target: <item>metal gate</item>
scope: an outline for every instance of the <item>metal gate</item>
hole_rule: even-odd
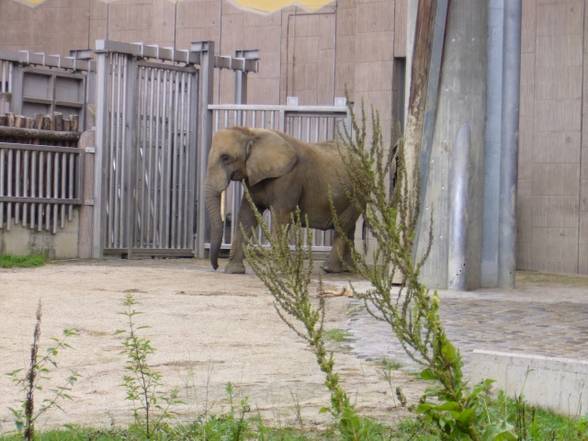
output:
[[[198,71],[189,51],[167,51],[161,54],[153,53],[154,48],[106,41],[98,51],[98,103],[97,126],[102,128],[96,136],[103,153],[102,158],[103,250],[107,254],[193,256],[194,252],[194,238],[197,138]],[[144,61],[148,57],[155,61]]]

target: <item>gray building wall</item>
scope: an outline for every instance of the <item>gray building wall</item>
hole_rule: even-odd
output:
[[[191,41],[210,39],[216,41],[221,53],[232,54],[235,49],[260,48],[262,60],[260,72],[250,78],[249,101],[253,103],[284,103],[288,95],[298,95],[301,104],[331,104],[334,96],[342,96],[347,88],[353,101],[362,99],[379,109],[386,128],[390,127],[394,118],[399,118],[399,107],[393,105],[401,90],[394,76],[400,74],[398,57],[406,56],[406,0],[338,0],[313,15],[294,7],[266,16],[241,11],[224,0],[184,0],[175,5],[167,0],[120,0],[108,5],[98,0],[50,0],[34,10],[10,0],[0,0],[0,49],[27,49],[65,54],[71,48],[91,48],[97,38],[106,38],[149,43],[186,48]],[[586,77],[588,38],[586,0],[524,0],[523,23],[518,210],[518,266],[522,269],[588,274],[588,140],[583,110],[588,94]],[[231,102],[233,98],[233,77],[226,71],[216,83],[215,98],[216,102]]]
[[[585,40],[588,36],[585,17],[588,12],[585,1],[524,0],[523,20],[521,83],[520,136],[518,211],[519,218],[518,239],[518,268],[556,272],[588,274],[588,139],[584,108],[588,94],[588,84],[585,73],[588,63]]]

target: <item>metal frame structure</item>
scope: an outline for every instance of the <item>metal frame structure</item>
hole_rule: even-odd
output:
[[[82,130],[91,127],[87,113],[87,107],[94,103],[90,91],[95,69],[95,64],[92,60],[79,58],[81,54],[74,50],[72,56],[65,57],[38,52],[23,50],[16,52],[0,50],[0,112],[10,112],[32,116],[37,113],[52,113],[56,111],[78,114]],[[76,84],[77,90],[77,99],[60,98],[57,89],[60,83]],[[71,93],[71,87],[64,87]]]
[[[62,145],[23,144],[14,142],[0,142],[0,228],[8,232],[14,224],[40,231],[47,231],[55,235],[59,228],[65,228],[65,222],[73,220],[73,207],[83,205],[84,158],[87,151],[71,145],[71,140]],[[89,77],[93,76],[94,63],[88,60],[81,60],[74,56],[67,57],[23,50],[18,52],[0,50],[0,113],[11,112],[33,116],[32,108],[47,107],[47,113],[69,109],[79,116],[82,128],[86,126],[86,105],[91,102],[87,94]],[[77,100],[60,99],[55,90],[61,80],[66,90],[76,85]],[[71,137],[74,142],[80,134],[72,132]],[[56,138],[65,138],[62,132],[56,132]],[[72,96],[71,90],[66,91]],[[51,135],[53,131],[44,134]]]
[[[180,50],[139,43],[125,43],[100,39],[96,44],[97,72],[97,150],[95,182],[97,204],[94,219],[94,256],[98,257],[103,254],[187,256],[203,256],[203,234],[198,234],[206,229],[202,188],[211,136],[208,106],[212,101],[214,69],[228,69],[245,74],[258,68],[257,59],[240,57],[214,56],[214,42],[194,42],[189,50]]]
[[[40,231],[48,231],[56,235],[58,226],[64,228],[66,220],[71,221],[73,217],[73,207],[82,204],[81,196],[83,192],[83,166],[84,150],[71,147],[10,143],[0,143],[0,228],[10,232],[12,224],[19,225]]]

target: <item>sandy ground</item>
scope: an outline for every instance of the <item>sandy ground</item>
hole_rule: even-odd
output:
[[[309,427],[327,422],[330,416],[319,413],[319,409],[328,404],[328,396],[322,384],[323,377],[306,345],[280,321],[273,308],[271,297],[253,275],[234,276],[210,271],[207,262],[188,260],[156,260],[136,261],[111,260],[99,262],[73,262],[52,264],[36,269],[0,270],[0,374],[26,366],[32,335],[37,301],[41,299],[43,306],[42,346],[47,347],[50,337],[60,335],[63,328],[77,328],[81,334],[71,340],[73,348],[60,355],[60,366],[45,387],[54,387],[73,368],[82,375],[73,392],[74,400],[63,403],[64,412],[53,410],[40,420],[40,426],[55,426],[70,423],[97,425],[123,424],[131,418],[131,406],[125,399],[125,392],[120,386],[125,361],[115,330],[125,327],[125,318],[119,314],[125,293],[133,292],[140,303],[140,322],[151,327],[144,331],[158,350],[150,360],[161,372],[167,385],[180,388],[180,398],[186,403],[179,408],[181,419],[193,419],[206,412],[220,412],[228,408],[224,386],[232,381],[240,395],[248,397],[251,408],[276,425],[297,423],[296,408],[300,408],[303,424]],[[394,392],[385,380],[378,364],[357,358],[344,344],[333,344],[337,368],[361,413],[390,421],[404,414],[404,410],[397,405]],[[22,395],[4,374],[0,376],[0,432],[14,428],[9,409]],[[349,298],[337,297],[328,300],[327,328],[343,328],[347,319]],[[393,374],[393,387],[400,386],[411,403],[416,400],[423,388],[410,375],[398,371]],[[40,392],[37,403],[47,395]]]

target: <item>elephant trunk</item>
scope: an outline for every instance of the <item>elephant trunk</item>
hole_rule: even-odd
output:
[[[221,193],[210,187],[206,188],[206,196],[205,196],[210,225],[210,260],[212,267],[216,270],[218,267],[218,257],[221,246],[223,233],[223,222],[221,216],[221,211],[220,207],[221,201]]]

